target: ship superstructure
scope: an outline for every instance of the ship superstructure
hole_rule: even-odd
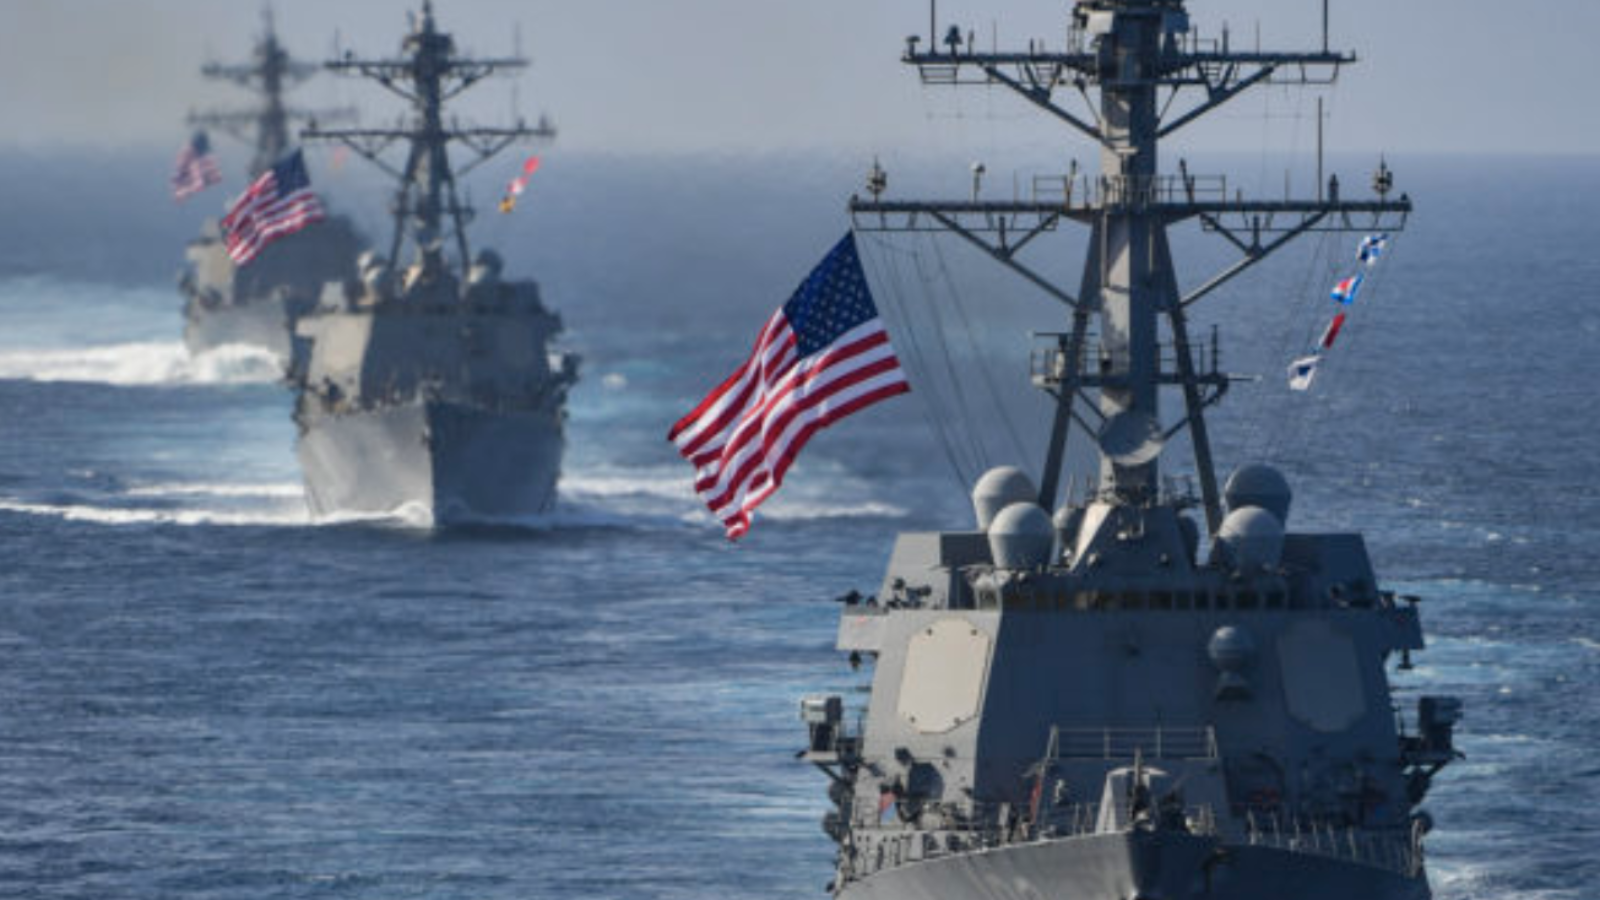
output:
[[[297,385],[298,449],[312,509],[316,515],[417,513],[436,523],[516,518],[547,511],[553,503],[564,445],[565,394],[576,378],[577,358],[548,348],[561,329],[560,318],[543,305],[536,282],[502,278],[503,260],[491,249],[472,254],[466,229],[474,211],[461,197],[456,178],[518,141],[554,137],[550,124],[467,128],[445,120],[445,102],[490,75],[527,66],[521,58],[474,59],[458,55],[451,36],[438,30],[431,5],[425,2],[396,59],[365,60],[351,54],[325,64],[332,71],[366,76],[407,101],[412,115],[402,127],[328,129],[314,123],[302,133],[306,139],[338,141],[395,178],[394,227],[387,257],[369,252],[358,261],[356,277],[327,285],[316,310],[299,322],[298,334],[309,343],[306,363]],[[451,168],[450,146],[467,149],[474,159],[459,170]],[[393,147],[404,151],[398,167],[385,156]],[[403,267],[390,263],[408,254]]]
[[[976,245],[1060,303],[1069,326],[1034,351],[1032,380],[1057,401],[1039,484],[1012,466],[989,471],[972,491],[977,530],[900,535],[877,596],[845,605],[837,647],[873,667],[867,709],[848,710],[840,697],[809,697],[801,705],[811,736],[805,757],[827,772],[834,805],[823,825],[839,846],[834,893],[850,900],[1174,900],[1180,898],[1421,900],[1429,895],[1421,844],[1431,822],[1420,808],[1434,775],[1452,759],[1458,701],[1430,696],[1398,715],[1391,696],[1389,663],[1405,670],[1423,641],[1415,600],[1381,588],[1360,535],[1288,531],[1291,494],[1284,476],[1265,464],[1244,465],[1219,487],[1204,416],[1235,380],[1189,332],[1188,309],[1299,236],[1316,231],[1400,231],[1412,207],[1383,167],[1369,197],[1341,196],[1333,179],[1307,199],[1252,200],[1187,171],[1163,172],[1156,152],[1165,139],[1254,85],[1328,84],[1355,57],[1326,49],[1292,53],[1237,50],[1192,28],[1183,0],[1078,0],[1062,48],[986,53],[959,27],[909,40],[903,57],[929,84],[1003,86],[1101,148],[1098,175],[1060,179],[1048,194],[1020,200],[901,201],[883,197],[887,179],[875,164],[867,196],[850,201],[855,228],[864,232],[949,231]],[[1168,227],[1195,221],[1239,250],[1235,264],[1184,290],[1168,247]],[[1082,284],[1067,291],[1024,260],[1069,223],[1089,229]],[[1098,478],[1062,503],[1061,474],[1072,430],[1085,432],[1099,454]],[[1200,493],[1162,474],[1163,449],[1186,432]],[[1182,405],[1163,419],[1159,401],[1170,392]],[[1086,112],[1066,105],[1081,94]]]
[[[227,252],[217,219],[208,220],[187,251],[188,264],[179,278],[184,297],[185,343],[193,355],[231,343],[267,349],[289,367],[293,356],[293,321],[315,305],[324,282],[355,276],[354,260],[364,247],[364,241],[347,218],[332,216],[274,242],[246,266],[237,266]],[[250,109],[192,112],[187,119],[191,127],[221,130],[254,148],[248,176],[251,180],[290,153],[292,123],[311,117],[309,112],[288,106],[286,93],[318,72],[318,66],[295,61],[279,40],[269,12],[250,61],[238,64],[209,63],[200,70],[205,78],[232,83],[257,95],[258,103]],[[323,119],[351,117],[349,109],[320,112]]]

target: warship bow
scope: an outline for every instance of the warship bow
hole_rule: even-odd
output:
[[[297,332],[308,348],[297,381],[298,452],[313,514],[419,515],[434,524],[515,519],[548,511],[553,502],[564,448],[565,397],[577,374],[577,357],[551,351],[549,344],[562,330],[559,317],[544,306],[536,282],[502,278],[504,262],[492,249],[471,253],[466,230],[474,211],[460,196],[456,178],[519,141],[554,137],[551,126],[465,127],[445,122],[445,101],[493,74],[526,66],[521,58],[475,59],[458,55],[451,36],[438,30],[430,4],[425,3],[397,58],[366,60],[348,54],[325,68],[375,80],[411,105],[411,118],[403,127],[327,129],[314,122],[301,134],[309,140],[338,141],[395,178],[394,227],[387,258],[371,252],[354,261],[355,277],[326,284],[316,309],[299,321]],[[451,167],[450,146],[459,144],[475,157],[459,172]],[[384,156],[391,147],[404,148],[404,163],[393,167]],[[410,263],[399,268],[389,262],[409,251]]]

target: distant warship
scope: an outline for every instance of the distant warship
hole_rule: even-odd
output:
[[[243,267],[237,267],[227,253],[217,220],[208,220],[186,252],[188,263],[180,276],[180,288],[184,296],[185,342],[191,355],[229,344],[242,344],[268,349],[288,366],[292,356],[293,321],[314,306],[325,282],[355,277],[354,260],[365,244],[349,220],[334,215],[266,246],[259,256]],[[189,124],[217,128],[255,146],[249,174],[252,179],[281,159],[290,150],[289,123],[308,114],[286,107],[283,93],[316,72],[318,67],[294,62],[278,40],[269,14],[251,62],[238,65],[208,64],[201,69],[204,77],[232,82],[260,94],[260,107],[245,111],[191,113]],[[348,111],[322,112],[323,118],[348,116]]]
[[[1044,337],[1032,360],[1033,382],[1057,400],[1039,487],[1018,468],[991,469],[973,489],[977,530],[900,535],[875,598],[845,597],[837,647],[873,669],[867,710],[848,709],[840,696],[808,696],[800,707],[811,737],[803,756],[829,774],[832,804],[823,827],[839,846],[833,893],[849,900],[1422,900],[1430,895],[1422,850],[1431,819],[1420,808],[1434,775],[1454,758],[1455,698],[1425,696],[1404,715],[1394,707],[1388,662],[1401,674],[1424,644],[1415,600],[1380,588],[1361,535],[1286,532],[1292,496],[1283,475],[1264,464],[1244,465],[1218,491],[1204,415],[1235,379],[1218,368],[1216,349],[1190,340],[1188,307],[1307,231],[1399,230],[1412,208],[1382,166],[1371,199],[1340,198],[1333,179],[1314,198],[1255,201],[1187,172],[1161,173],[1157,143],[1254,84],[1329,84],[1351,54],[1242,51],[1192,30],[1183,0],[1077,0],[1062,51],[985,52],[961,28],[909,40],[904,58],[929,84],[1005,86],[1100,147],[1098,178],[1063,178],[1018,201],[892,202],[879,167],[850,208],[858,231],[950,230],[1062,303],[1070,330]],[[1237,263],[1184,293],[1172,264],[1167,227],[1193,219],[1240,251]],[[1068,292],[1022,262],[1017,252],[1067,221],[1087,226],[1089,247],[1081,287]],[[1075,423],[1097,446],[1099,478],[1057,507],[1066,440]],[[1158,469],[1165,442],[1187,431],[1200,493]],[[1059,87],[1092,99],[1089,117],[1058,102]],[[1174,420],[1158,416],[1161,390],[1170,387],[1183,403]],[[1171,103],[1187,87],[1200,88],[1193,105]]]
[[[565,398],[577,372],[577,357],[550,352],[549,344],[562,328],[559,317],[542,304],[537,283],[502,279],[503,260],[490,249],[471,255],[465,227],[473,211],[460,199],[447,148],[457,142],[475,154],[474,167],[520,139],[553,137],[555,131],[542,120],[537,127],[467,128],[445,124],[443,101],[493,73],[527,65],[523,59],[471,59],[457,56],[451,36],[437,30],[431,5],[426,2],[397,59],[368,61],[347,57],[325,64],[330,70],[372,77],[413,104],[413,119],[402,129],[324,129],[312,122],[304,138],[338,141],[397,177],[393,234],[387,258],[368,252],[358,260],[355,278],[327,284],[314,311],[300,320],[296,332],[307,344],[297,383],[298,452],[314,515],[413,513],[440,524],[514,518],[547,511],[553,503],[564,445]],[[409,148],[402,168],[391,168],[381,153],[396,142]],[[389,264],[409,245],[413,261],[398,270]]]

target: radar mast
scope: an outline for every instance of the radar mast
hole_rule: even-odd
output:
[[[186,119],[190,125],[218,129],[255,148],[249,170],[252,178],[270,167],[288,153],[290,146],[290,122],[297,120],[311,120],[313,113],[288,107],[284,95],[317,73],[319,66],[295,61],[279,41],[271,8],[263,11],[263,30],[256,43],[249,62],[236,64],[209,62],[202,67],[201,74],[208,79],[230,82],[260,96],[258,108],[245,110],[214,110],[191,112]],[[354,119],[354,109],[337,109],[315,113],[326,121]]]
[[[326,70],[370,78],[411,105],[412,117],[400,127],[324,129],[315,120],[301,134],[306,139],[339,141],[400,182],[393,208],[395,223],[388,259],[396,260],[408,237],[424,277],[443,271],[446,222],[454,236],[463,281],[472,262],[465,230],[475,211],[460,198],[457,179],[520,140],[553,138],[557,132],[544,117],[532,128],[522,121],[511,127],[464,127],[444,119],[444,104],[490,75],[525,68],[529,62],[523,57],[476,59],[458,56],[452,36],[437,29],[431,2],[425,1],[398,58],[363,60],[348,51],[343,58],[325,63]],[[476,156],[459,170],[451,170],[448,146],[459,142]],[[385,160],[384,152],[396,144],[407,147],[406,160],[398,169]]]
[[[1390,200],[1387,168],[1368,199],[1341,198],[1335,178],[1311,199],[1249,200],[1222,177],[1197,177],[1180,161],[1177,173],[1161,173],[1158,152],[1161,142],[1256,85],[1328,85],[1356,56],[1325,49],[1299,53],[1233,49],[1227,32],[1206,40],[1191,28],[1183,0],[1077,0],[1061,51],[1033,41],[1025,50],[985,52],[976,47],[973,33],[953,25],[942,35],[932,13],[926,48],[919,36],[908,37],[902,61],[917,69],[925,85],[1007,87],[1046,115],[1093,141],[1100,149],[1099,175],[1054,178],[1027,199],[934,201],[883,199],[881,168],[871,181],[871,200],[852,196],[850,209],[856,229],[872,232],[953,232],[1059,301],[1070,315],[1070,330],[1054,335],[1034,356],[1032,380],[1057,400],[1041,478],[1040,504],[1050,510],[1057,500],[1068,435],[1075,422],[1096,440],[1100,458],[1099,501],[1135,510],[1169,502],[1160,482],[1159,456],[1168,439],[1187,429],[1210,533],[1216,534],[1223,515],[1204,414],[1236,379],[1218,369],[1217,346],[1196,346],[1189,333],[1188,308],[1305,233],[1402,229],[1412,206],[1408,197]],[[1179,287],[1167,235],[1168,227],[1193,220],[1238,250],[1237,261],[1187,291]],[[1038,236],[1056,230],[1065,220],[1089,227],[1089,246],[1080,287],[1074,293],[1048,280],[1019,256]],[[1163,426],[1158,402],[1164,386],[1180,390],[1185,415],[1176,425]]]

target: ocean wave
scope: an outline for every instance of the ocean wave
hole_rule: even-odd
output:
[[[311,524],[309,514],[300,505],[251,510],[129,508],[88,504],[55,504],[0,500],[0,511],[29,515],[53,517],[68,521],[114,526],[145,525],[210,526],[303,526]]]
[[[710,522],[711,516],[693,490],[692,475],[686,465],[632,470],[599,469],[565,474],[561,482],[562,496],[589,504],[616,506],[628,499],[659,501],[650,511],[696,523]],[[859,497],[862,491],[845,486],[836,478],[819,480],[820,487],[809,488],[803,483],[789,483],[755,513],[756,517],[777,521],[805,521],[851,518],[899,518],[910,514],[903,506],[868,499],[835,500],[825,494]]]
[[[282,363],[268,349],[238,344],[224,345],[192,357],[181,342],[167,342],[139,342],[77,348],[34,350],[8,350],[0,353],[0,379],[57,382],[101,383],[122,386],[273,383],[282,379]]]
[[[297,482],[154,481],[123,486],[115,485],[72,496],[26,495],[0,498],[0,511],[108,525],[247,526],[317,527],[362,525],[426,531],[436,524],[425,505],[410,503],[386,512],[340,512],[314,516],[305,507],[303,486]],[[652,470],[594,470],[564,475],[555,508],[545,513],[522,516],[476,518],[451,524],[537,531],[600,529],[661,530],[721,528],[693,491],[687,469],[663,468]],[[837,502],[798,490],[790,495],[779,494],[755,513],[758,520],[798,523],[841,519],[898,518],[908,514],[901,506],[865,499]]]
[[[854,503],[832,503],[798,500],[790,503],[775,499],[769,507],[763,507],[757,514],[775,521],[807,521],[832,519],[885,518],[901,518],[908,515],[909,511],[893,504],[873,501]]]
[[[607,469],[574,472],[563,475],[560,484],[561,493],[568,496],[598,499],[642,496],[698,504],[692,485],[691,471],[685,466],[669,469],[664,468],[619,470]]]
[[[234,499],[301,499],[305,496],[303,486],[298,482],[276,483],[155,483],[130,487],[126,492],[126,496],[152,498],[175,497],[214,497]]]

